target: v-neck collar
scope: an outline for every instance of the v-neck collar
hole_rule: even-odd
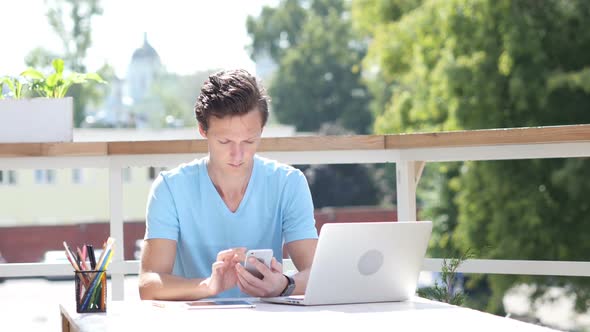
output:
[[[208,172],[206,159],[202,164],[203,174],[206,179],[208,190],[215,198],[217,205],[219,205],[226,215],[233,216],[239,215],[248,199],[252,190],[253,185],[255,177],[257,173],[258,163],[258,159],[255,154],[253,158],[253,166],[251,174],[247,184],[246,190],[243,197],[238,206],[235,212],[232,212],[220,195],[210,177]],[[209,157],[206,157],[208,161]]]

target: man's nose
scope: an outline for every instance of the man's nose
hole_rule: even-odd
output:
[[[230,153],[232,160],[233,161],[242,161],[244,153],[241,144],[232,144],[231,150]]]

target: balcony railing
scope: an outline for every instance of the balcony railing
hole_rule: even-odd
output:
[[[396,163],[398,220],[416,220],[416,188],[425,162],[443,162],[473,160],[504,160],[554,158],[577,158],[590,156],[590,125],[565,126],[467,131],[391,135],[264,138],[259,149],[260,155],[291,164],[391,163]],[[178,140],[174,141],[46,143],[0,144],[0,169],[46,168],[72,168],[76,167],[107,168],[109,173],[110,233],[123,248],[123,200],[122,169],[126,167],[156,166],[169,167],[206,155],[207,149],[205,140]],[[462,264],[458,271],[468,273],[515,274],[569,276],[590,276],[590,262],[557,261],[502,260],[471,259]],[[60,275],[70,273],[71,267],[67,264],[14,263],[0,265],[0,276],[13,277],[44,276]],[[138,261],[127,261],[123,259],[123,253],[120,249],[116,253],[110,268],[112,283],[112,300],[122,300],[124,296],[124,275],[137,273],[139,266]],[[424,259],[423,271],[440,271],[443,259]]]

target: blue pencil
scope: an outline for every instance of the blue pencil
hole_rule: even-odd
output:
[[[93,293],[94,293],[96,289],[98,284],[98,280],[99,280],[102,274],[100,271],[105,271],[106,267],[110,261],[111,256],[111,252],[110,248],[108,252],[105,256],[106,259],[104,259],[102,264],[98,270],[98,271],[92,280],[92,281],[86,292],[82,306],[82,310],[86,310],[88,306]]]
[[[104,272],[108,266],[112,257],[112,248],[115,241],[114,238],[108,237],[107,244],[104,250],[98,263],[99,266],[98,271],[102,271]],[[101,272],[97,272],[96,274],[90,283],[90,285],[87,289],[82,306],[82,310],[87,310],[90,300],[97,289],[98,281],[101,275]]]

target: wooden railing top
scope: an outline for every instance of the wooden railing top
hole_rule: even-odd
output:
[[[259,150],[263,152],[274,151],[311,151],[334,150],[375,150],[441,147],[458,147],[496,145],[533,144],[572,142],[590,142],[590,124],[562,126],[494,129],[429,133],[421,133],[382,135],[324,136],[304,136],[273,138],[263,138]],[[0,157],[87,156],[105,156],[147,154],[207,153],[207,145],[205,140],[166,140],[162,141],[93,142],[47,143],[0,143]]]

